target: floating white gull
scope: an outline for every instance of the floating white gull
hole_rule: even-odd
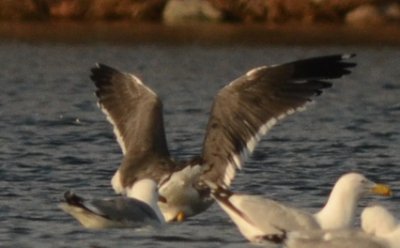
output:
[[[84,227],[92,229],[123,227],[141,227],[150,225],[153,226],[162,224],[165,222],[157,203],[158,199],[157,186],[156,182],[150,179],[140,179],[129,190],[128,197],[123,196],[106,199],[100,199],[86,200],[68,191],[64,194],[65,202],[61,203],[60,207],[79,221]]]
[[[382,206],[376,205],[364,209],[361,216],[361,220],[362,230],[354,229],[329,230],[329,231],[322,230],[283,232],[281,234],[265,235],[264,239],[274,243],[279,244],[286,248],[351,248],[355,247],[370,248],[400,248],[400,228],[399,223],[389,211]]]
[[[371,206],[364,209],[361,215],[361,222],[362,228],[365,232],[374,236],[380,240],[386,243],[388,248],[400,248],[400,223],[387,209],[380,205],[374,205],[376,206]]]
[[[264,236],[264,239],[276,244],[280,244],[280,247],[289,248],[389,248],[385,242],[365,233],[361,230],[351,229],[342,229],[338,230],[322,230],[294,231],[286,233],[269,235]]]
[[[305,107],[312,97],[320,94],[323,89],[332,85],[324,80],[339,78],[350,73],[350,68],[355,67],[354,63],[343,61],[355,55],[349,54],[311,58],[273,66],[263,66],[249,71],[220,90],[214,100],[200,156],[189,162],[176,162],[170,157],[165,136],[162,112],[162,104],[156,93],[131,74],[121,72],[108,66],[100,64],[92,70],[91,78],[97,87],[96,93],[99,105],[113,126],[115,135],[124,155],[121,165],[112,178],[112,186],[117,193],[126,194],[128,188],[137,180],[144,177],[152,178],[159,183],[160,207],[167,221],[182,220],[187,217],[200,213],[209,207],[213,201],[209,194],[209,189],[201,182],[210,181],[228,188],[236,174],[236,170],[242,168],[242,164],[246,158],[254,149],[257,143],[277,121]]]
[[[358,200],[365,194],[372,193],[383,195],[391,195],[391,191],[388,186],[381,184],[377,184],[369,180],[362,175],[357,173],[347,173],[339,178],[333,188],[326,205],[316,214],[312,214],[296,208],[286,206],[276,201],[266,198],[260,196],[252,195],[237,194],[211,184],[210,187],[213,188],[212,195],[221,207],[230,217],[237,226],[244,237],[253,242],[262,242],[265,235],[280,233],[284,231],[313,230],[323,229],[326,230],[336,230],[346,228],[350,228],[353,222]]]

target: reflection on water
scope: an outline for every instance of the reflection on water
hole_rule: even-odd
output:
[[[109,180],[120,162],[121,153],[109,125],[96,105],[93,86],[88,77],[90,68],[97,61],[136,73],[163,98],[167,136],[172,154],[179,159],[186,159],[199,152],[212,100],[219,88],[251,68],[265,64],[273,64],[316,55],[344,52],[356,52],[359,65],[352,75],[335,82],[334,87],[319,97],[317,102],[306,111],[287,118],[275,127],[260,143],[253,158],[246,163],[244,171],[238,174],[233,186],[235,190],[266,195],[311,210],[321,207],[333,183],[340,174],[352,170],[361,171],[374,180],[391,184],[395,192],[400,188],[399,153],[400,133],[398,129],[400,114],[399,95],[400,91],[399,50],[394,48],[369,49],[354,47],[257,47],[243,46],[207,47],[195,45],[176,46],[150,45],[123,46],[106,44],[82,45],[1,43],[0,54],[3,62],[0,77],[2,96],[0,100],[0,140],[1,210],[0,243],[5,247],[129,247],[133,246],[148,247],[206,247],[215,246],[238,247],[249,246],[223,212],[215,205],[206,212],[182,224],[172,224],[161,230],[109,230],[93,231],[85,230],[74,220],[58,209],[57,205],[65,190],[71,189],[85,196],[102,197],[113,195]],[[370,201],[381,201],[400,217],[396,192],[392,199],[371,199],[363,201],[363,206]]]

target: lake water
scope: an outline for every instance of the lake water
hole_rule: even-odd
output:
[[[334,87],[323,94],[305,111],[292,116],[279,123],[260,143],[251,159],[246,162],[244,170],[238,174],[233,186],[234,191],[262,194],[313,211],[322,206],[335,180],[342,174],[349,171],[361,171],[374,181],[384,182],[392,186],[395,194],[391,199],[369,198],[362,201],[363,207],[370,202],[381,202],[400,217],[399,199],[400,181],[400,48],[332,47],[227,46],[171,45],[139,45],[84,44],[80,45],[6,42],[0,44],[1,69],[0,128],[0,247],[252,247],[242,237],[224,212],[215,204],[207,211],[181,224],[172,224],[161,230],[142,230],[120,229],[96,231],[85,230],[72,218],[60,210],[57,206],[65,191],[71,189],[86,197],[105,197],[114,195],[109,180],[120,163],[121,154],[109,124],[97,107],[93,84],[89,78],[89,69],[98,61],[136,74],[159,94],[164,103],[165,123],[171,153],[178,159],[187,159],[199,153],[211,103],[216,92],[227,83],[256,66],[286,62],[301,58],[334,53],[355,52],[358,65],[351,75],[334,82]]]

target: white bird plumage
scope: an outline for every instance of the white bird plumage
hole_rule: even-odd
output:
[[[400,228],[399,221],[386,209],[380,205],[374,205],[363,209],[361,216],[361,229],[357,228],[353,229],[349,228],[332,230],[305,230],[286,232],[279,234],[265,235],[264,239],[279,245],[285,248],[349,248],[357,247],[364,248],[400,248]]]
[[[383,242],[386,242],[388,248],[400,248],[400,224],[399,220],[395,218],[393,214],[389,212],[386,208],[381,205],[374,205],[364,209],[361,215],[361,225],[363,230],[367,233],[377,238]]]
[[[245,238],[253,242],[259,242],[266,235],[288,231],[313,230],[321,229],[326,230],[336,230],[346,228],[350,228],[353,222],[358,200],[364,195],[368,193],[373,193],[383,195],[391,195],[391,191],[388,186],[381,184],[377,184],[369,180],[359,173],[347,173],[339,178],[334,186],[326,204],[318,213],[312,214],[296,208],[290,207],[276,201],[260,196],[239,194],[233,193],[220,187],[214,189],[212,194],[222,208],[231,218],[237,226]]]

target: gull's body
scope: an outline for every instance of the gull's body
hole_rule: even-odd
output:
[[[364,209],[361,215],[361,219],[362,229],[367,233],[374,236],[382,242],[384,242],[387,244],[387,248],[400,248],[400,223],[387,209],[380,205],[376,205]]]
[[[263,241],[264,236],[284,232],[308,230],[337,230],[350,228],[353,222],[358,200],[364,195],[371,193],[386,195],[390,195],[391,191],[387,186],[375,183],[367,179],[363,175],[356,173],[349,173],[340,177],[333,188],[326,205],[316,214],[309,213],[305,211],[285,205],[279,202],[261,196],[251,195],[237,194],[221,188],[214,189],[212,194],[223,210],[227,213],[237,226],[245,238],[253,242],[258,242]]]
[[[356,64],[343,61],[350,58],[354,55],[333,55],[296,61],[280,65],[259,67],[249,71],[220,90],[216,96],[212,107],[200,156],[187,163],[177,162],[170,157],[165,135],[162,112],[162,104],[155,92],[145,85],[135,75],[124,73],[104,65],[93,68],[91,77],[97,88],[96,93],[99,105],[113,126],[115,135],[124,155],[122,162],[112,179],[112,185],[116,193],[127,194],[127,190],[135,181],[144,177],[152,178],[159,184],[160,206],[166,221],[179,220],[200,213],[209,207],[212,202],[208,188],[201,182],[210,181],[227,189],[235,176],[236,170],[242,168],[242,164],[248,155],[253,151],[261,137],[266,134],[275,123],[286,116],[304,108],[313,96],[319,95],[324,89],[332,85],[324,80],[336,79],[350,73],[349,69]]]
[[[65,202],[61,203],[60,206],[63,210],[78,220],[84,227],[92,229],[111,228],[134,227],[153,226],[157,226],[165,222],[163,217],[157,204],[158,198],[157,185],[153,180],[147,179],[143,179],[136,182],[129,191],[128,196],[130,197],[122,196],[106,199],[97,199],[87,200],[70,192],[65,192]]]
[[[304,230],[300,231],[284,232],[280,234],[267,235],[263,238],[269,241],[280,245],[285,248],[351,248],[355,247],[368,248],[400,248],[400,227],[399,223],[389,211],[382,206],[378,205],[365,208],[361,215],[361,225],[362,229],[356,229],[324,230],[314,230],[310,231]]]
[[[280,247],[287,248],[388,248],[386,243],[372,236],[367,234],[361,230],[351,229],[341,229],[339,230],[333,230],[329,231],[323,230],[294,231],[282,234],[270,235],[265,236],[264,238],[272,242],[280,244]]]

